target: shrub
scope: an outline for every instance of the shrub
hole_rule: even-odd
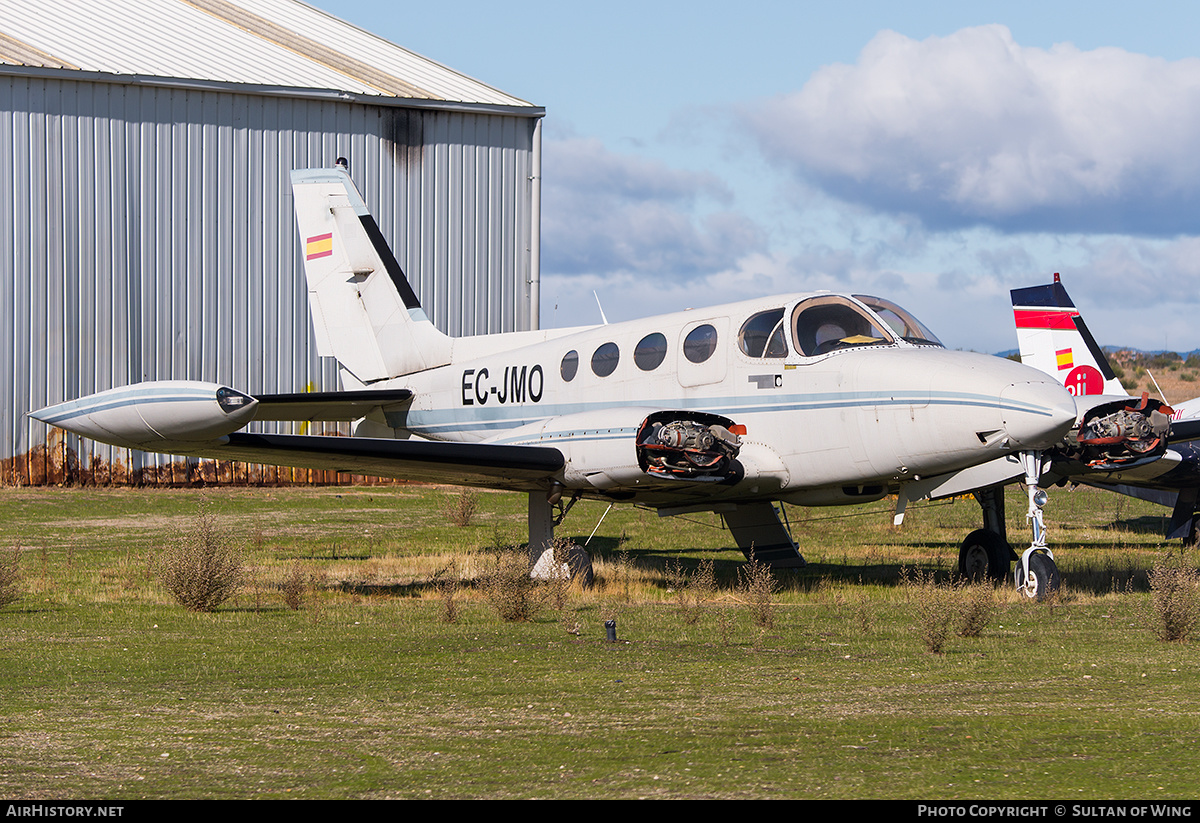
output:
[[[504,621],[517,622],[531,620],[542,603],[537,582],[530,577],[528,553],[524,550],[510,546],[495,548],[492,552],[492,562],[482,575],[481,583],[484,596]]]
[[[292,610],[299,610],[303,604],[303,597],[306,586],[306,577],[304,568],[299,561],[295,561],[288,576],[284,581],[282,589],[285,605]]]
[[[740,570],[740,588],[749,606],[754,624],[761,628],[769,628],[773,627],[774,611],[774,595],[778,591],[779,585],[768,564],[760,562],[751,550],[750,558]]]
[[[906,570],[903,577],[907,592],[914,607],[918,629],[923,644],[928,651],[935,654],[941,654],[950,633],[950,629],[955,610],[953,591],[950,587],[939,586],[931,572],[920,572],[910,573]]]
[[[470,526],[478,510],[479,502],[478,492],[470,488],[463,488],[455,495],[450,496],[447,500],[444,509],[445,514],[452,524],[459,527],[465,527]]]
[[[961,637],[978,637],[986,627],[996,610],[995,590],[993,586],[984,582],[962,583],[957,586],[957,599],[958,623],[957,634]]]
[[[459,606],[457,598],[461,583],[461,578],[456,561],[452,560],[436,571],[432,579],[433,588],[437,592],[441,606],[441,617],[444,623],[456,623],[459,615]]]
[[[10,558],[0,562],[0,608],[19,599],[21,595],[21,576],[19,564],[20,545],[14,547]]]
[[[178,603],[190,611],[211,612],[236,594],[245,576],[243,550],[218,529],[214,515],[202,504],[191,528],[183,532],[166,548],[160,552],[155,564],[156,576]]]
[[[1155,564],[1149,574],[1150,594],[1150,609],[1149,620],[1152,631],[1160,639],[1166,641],[1184,641],[1191,636],[1200,620],[1200,572],[1184,563],[1182,558],[1176,555],[1167,555]]]

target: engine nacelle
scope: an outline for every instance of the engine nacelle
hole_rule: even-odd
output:
[[[1094,470],[1105,471],[1127,467],[1133,463],[1161,456],[1167,449],[1172,409],[1161,402],[1150,398],[1145,393],[1139,400],[1126,399],[1100,403],[1084,413],[1077,428],[1070,436],[1066,447],[1068,455]]]
[[[743,429],[727,418],[702,412],[670,411],[641,407],[624,407],[562,416],[541,421],[505,434],[500,442],[517,445],[551,446],[560,449],[566,461],[564,477],[569,488],[590,487],[604,490],[623,488],[632,489],[656,481],[733,482],[741,476],[741,468],[736,461]]]
[[[739,434],[745,434],[744,427],[738,427],[729,419],[716,415],[692,412],[664,411],[647,416],[637,434],[637,453],[639,464],[645,472],[657,477],[687,480],[723,480],[732,476],[733,465],[741,446]]]

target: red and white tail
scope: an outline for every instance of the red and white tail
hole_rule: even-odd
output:
[[[1054,282],[1048,285],[1011,290],[1011,294],[1021,362],[1057,378],[1073,396],[1096,395],[1125,395],[1129,394],[1116,377],[1106,357],[1091,334],[1060,281],[1059,275],[1055,273]]]

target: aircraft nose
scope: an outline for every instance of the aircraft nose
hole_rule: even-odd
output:
[[[1075,423],[1077,415],[1074,399],[1066,389],[1056,383],[1038,381],[1011,383],[1000,392],[1000,405],[1004,428],[1013,447],[1021,449],[1041,450],[1054,446],[1065,436]]]

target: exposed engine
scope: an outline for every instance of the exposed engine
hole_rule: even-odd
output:
[[[637,436],[637,454],[640,467],[649,474],[676,479],[697,479],[720,480],[729,476],[741,446],[739,434],[745,434],[744,428],[723,417],[692,412],[658,412],[645,419]]]
[[[1091,468],[1103,470],[1120,467],[1145,458],[1161,455],[1166,449],[1172,410],[1159,401],[1150,399],[1144,394],[1139,401],[1120,401],[1096,407],[1085,415],[1077,433],[1078,458]]]

